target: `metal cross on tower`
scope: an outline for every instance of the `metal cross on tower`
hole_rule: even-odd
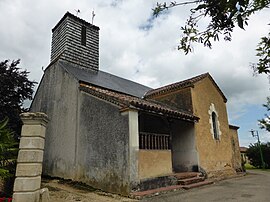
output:
[[[76,11],[75,9],[76,15],[77,17],[80,12],[81,12],[78,8]]]
[[[93,25],[95,15],[96,15],[93,9],[92,14],[92,23]]]

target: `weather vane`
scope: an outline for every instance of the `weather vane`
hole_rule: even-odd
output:
[[[76,15],[77,17],[80,12],[81,12],[78,8],[76,11],[75,9]]]
[[[93,9],[92,14],[92,23],[93,25],[95,15],[96,15]]]

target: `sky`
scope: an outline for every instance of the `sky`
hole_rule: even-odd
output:
[[[204,73],[209,72],[228,99],[227,107],[230,124],[239,126],[239,138],[240,146],[248,146],[257,140],[251,136],[250,129],[258,130],[262,142],[270,141],[270,134],[259,128],[257,120],[263,118],[267,110],[261,105],[266,102],[266,98],[269,94],[270,83],[265,75],[254,76],[250,64],[257,61],[255,50],[260,37],[266,36],[269,31],[267,10],[258,13],[250,18],[249,24],[245,29],[235,28],[232,42],[221,41],[213,44],[213,48],[209,49],[197,44],[194,45],[194,52],[187,55],[177,50],[180,34],[180,27],[184,25],[189,13],[189,7],[177,7],[156,18],[152,18],[152,9],[158,1],[130,0],[109,0],[105,1],[91,0],[11,0],[0,0],[0,61],[8,59],[12,60],[21,59],[20,67],[29,70],[29,79],[39,82],[43,74],[42,68],[46,68],[50,61],[51,30],[67,11],[76,15],[76,10],[80,10],[79,17],[89,22],[92,20],[92,10],[95,12],[94,24],[100,27],[100,69],[107,72],[138,82],[153,88],[179,81]]]

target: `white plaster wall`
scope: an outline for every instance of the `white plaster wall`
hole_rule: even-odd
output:
[[[95,97],[82,91],[79,97],[79,107],[78,114],[79,112],[78,128],[77,149],[77,158],[76,162],[77,168],[76,173],[76,180],[85,182],[95,187],[111,192],[120,193],[126,195],[130,189],[129,148],[129,114],[123,114],[119,111],[119,107],[111,103]]]
[[[139,184],[139,170],[138,166],[139,144],[139,136],[138,115],[138,111],[134,110],[130,110],[126,113],[128,113],[129,121],[129,167],[130,177],[130,181],[135,187],[138,182]]]
[[[77,108],[78,82],[62,68],[58,66],[57,62],[46,69],[31,106],[31,111],[34,112],[38,111],[46,113],[48,115],[49,121],[47,128],[44,155],[44,163],[43,172],[47,175],[73,179],[75,175],[74,168],[75,168],[76,130]]]
[[[175,120],[171,125],[172,129],[172,158],[173,170],[174,172],[178,172],[195,171],[195,170],[198,166],[198,155],[197,151],[195,147],[195,139],[194,128],[193,123]]]

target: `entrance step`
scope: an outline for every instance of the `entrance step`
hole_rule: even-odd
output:
[[[188,190],[194,188],[203,186],[211,184],[213,184],[213,181],[207,180],[203,177],[201,173],[197,172],[184,172],[182,173],[174,173],[170,175],[151,179],[147,179],[140,182],[140,186],[130,195],[133,198],[140,199],[146,197],[157,195],[171,191],[179,190],[183,189]]]
[[[179,180],[178,179],[178,184],[183,185],[187,185],[196,183],[204,181],[204,178],[202,177],[190,177],[192,178],[187,178]]]
[[[175,177],[179,180],[191,178],[198,177],[202,176],[201,175],[201,173],[197,172],[183,172],[181,173],[174,173],[173,176]]]
[[[178,184],[184,186],[181,188],[185,189],[189,189],[198,187],[210,184],[214,183],[212,182],[214,181],[207,180],[203,177],[201,173],[197,172],[184,172],[182,173],[175,173],[174,175],[177,179],[178,180]]]
[[[185,185],[182,186],[182,188],[187,190],[190,189],[199,187],[212,184],[215,182],[208,180],[204,180],[206,181],[203,181],[191,184]]]
[[[209,180],[205,181],[204,181],[191,184],[187,185],[174,185],[172,186],[162,187],[155,189],[134,192],[130,194],[130,197],[136,199],[142,199],[146,197],[150,197],[155,196],[166,193],[178,190],[182,190],[183,189],[188,190],[190,189],[199,187],[207,185],[213,184],[213,181],[207,181]]]
[[[182,189],[183,186],[181,185],[173,185],[171,186],[163,187],[155,189],[148,190],[144,191],[140,191],[131,193],[130,196],[131,198],[140,199],[144,198],[145,197],[149,197],[165,193],[172,191],[174,191]]]

